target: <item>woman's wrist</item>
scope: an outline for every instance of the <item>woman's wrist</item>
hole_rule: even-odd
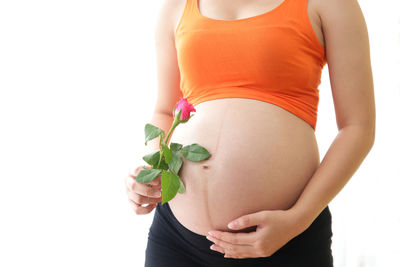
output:
[[[287,211],[291,219],[294,223],[294,233],[297,235],[301,233],[307,229],[310,226],[317,216],[312,216],[311,213],[306,210],[302,209],[297,206],[294,206],[287,210]]]

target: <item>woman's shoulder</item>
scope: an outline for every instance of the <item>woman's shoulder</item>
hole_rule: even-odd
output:
[[[332,17],[336,17],[340,20],[340,15],[344,12],[354,12],[354,13],[358,12],[359,4],[358,5],[358,0],[307,0],[309,5],[311,9],[317,13],[321,18],[323,20],[328,16]]]
[[[168,33],[173,39],[177,23],[179,20],[185,6],[187,0],[163,0],[160,4],[158,13],[157,18],[157,30],[156,34],[160,36],[164,33]]]

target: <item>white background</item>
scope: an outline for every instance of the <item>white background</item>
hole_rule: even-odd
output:
[[[157,88],[154,43],[154,23],[161,1],[105,1],[97,0],[41,1],[2,0],[0,7],[0,266],[10,267],[19,266],[143,266],[148,231],[155,211],[147,215],[135,215],[125,194],[124,178],[144,154],[144,126],[151,118]],[[400,174],[399,151],[400,53],[400,22],[399,7],[395,1],[359,1],[367,22],[369,32],[377,112],[377,128],[375,145],[362,165],[346,186],[330,204],[333,217],[333,249],[336,267],[399,267],[400,244],[399,184]],[[320,105],[316,132],[322,158],[337,133],[327,66],[324,67],[320,89]]]

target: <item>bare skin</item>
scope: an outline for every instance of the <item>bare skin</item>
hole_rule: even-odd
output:
[[[206,161],[196,163],[185,160],[180,175],[186,187],[186,193],[178,195],[169,202],[172,211],[178,220],[188,229],[198,234],[205,235],[211,229],[230,231],[227,227],[228,222],[242,215],[268,209],[288,209],[294,204],[308,181],[318,166],[320,161],[318,148],[313,130],[307,123],[289,112],[275,105],[253,99],[231,98],[213,100],[201,103],[196,106],[196,115],[187,123],[176,128],[169,142],[185,144],[197,143],[207,148],[213,156]],[[158,57],[159,97],[156,107],[159,111],[167,113],[172,110],[171,106],[181,94],[179,90],[179,70],[177,65],[174,41],[176,28],[185,5],[185,0],[176,1],[166,1],[161,11],[156,32],[156,41]],[[272,10],[284,1],[217,1],[204,0],[199,2],[199,7],[202,14],[211,18],[228,20],[249,17]],[[309,1],[309,11],[310,21],[322,46],[324,46],[321,24],[318,15]],[[252,229],[239,230],[245,232]],[[152,205],[146,209],[152,209]],[[167,57],[164,53],[169,53]]]
[[[269,11],[275,8],[285,1],[281,0],[254,0],[250,1],[236,0],[225,0],[221,1],[203,0],[197,0],[198,2],[200,13],[204,16],[210,18],[224,20],[236,20],[255,16]],[[325,47],[323,31],[321,24],[321,20],[315,2],[322,0],[308,0],[308,15],[313,29],[317,38],[322,46]],[[186,0],[174,0],[173,3],[169,4],[172,12],[177,17],[174,30],[176,31],[180,17],[183,11]]]
[[[274,105],[251,99],[229,98],[203,102],[196,106],[196,114],[186,123],[176,128],[170,141],[186,145],[197,143],[205,147],[212,155],[208,160],[199,162],[184,161],[180,175],[187,189],[184,194],[179,194],[169,202],[171,209],[177,218],[185,227],[198,234],[205,235],[211,229],[228,231],[227,224],[232,220],[243,215],[263,210],[288,209],[294,204],[308,180],[313,174],[319,163],[319,154],[313,129],[305,122],[288,112]]]
[[[263,210],[290,209],[302,195],[301,204],[296,205],[296,214],[305,214],[300,216],[305,225],[309,225],[321,209],[343,186],[357,164],[349,159],[340,166],[351,165],[344,174],[333,168],[334,164],[325,163],[321,169],[318,149],[312,128],[304,121],[289,112],[269,103],[250,99],[232,98],[212,100],[198,104],[196,115],[187,123],[177,127],[170,141],[185,144],[199,143],[210,151],[213,156],[206,161],[197,163],[185,160],[180,175],[188,190],[183,194],[178,194],[169,204],[175,216],[186,228],[200,235],[206,235],[210,228],[228,232],[227,223],[243,215]],[[374,116],[373,88],[367,37],[365,24],[357,2],[340,0],[334,1],[308,0],[308,13],[311,25],[320,44],[325,48],[328,62],[338,128],[341,132],[334,145],[349,148],[359,144],[360,148],[347,151],[333,149],[329,156],[337,161],[352,153],[364,154],[373,142]],[[157,55],[159,90],[154,114],[160,124],[172,123],[172,118],[168,116],[181,95],[179,87],[180,76],[174,42],[176,28],[186,0],[169,0],[164,2],[155,31]],[[202,15],[213,19],[233,20],[254,16],[268,11],[280,5],[283,1],[229,0],[214,1],[208,0],[200,0],[199,7]],[[319,176],[331,173],[334,178],[330,180],[324,177],[308,183],[318,168]],[[153,209],[137,207],[138,213],[145,214]],[[318,197],[319,202],[310,200],[312,196]],[[324,183],[332,183],[328,190]],[[345,9],[347,16],[342,16]],[[323,198],[318,192],[323,191]],[[304,207],[312,207],[308,211]]]
[[[180,175],[187,189],[185,194],[178,194],[169,204],[175,216],[185,227],[198,234],[205,235],[211,229],[230,231],[227,227],[228,222],[242,215],[266,209],[288,209],[294,204],[308,180],[318,166],[320,160],[318,149],[313,130],[307,123],[282,108],[265,102],[249,99],[232,98],[214,100],[201,103],[196,106],[196,115],[187,123],[176,128],[170,142],[185,144],[198,143],[207,148],[213,156],[206,161],[196,163],[185,160]],[[280,5],[283,1],[253,1],[242,3],[244,1],[214,1],[204,0],[198,5],[203,15],[211,18],[228,20],[249,17],[266,12]],[[174,40],[176,27],[183,11],[185,1],[172,1],[164,6],[162,12],[173,11],[174,19],[169,16],[170,27],[174,26],[174,31],[170,31],[170,36],[162,35],[170,40]],[[145,201],[146,196],[155,196],[153,192],[160,187],[149,189],[142,185],[136,183],[136,194],[129,193],[135,208]],[[179,80],[171,81],[174,77],[179,77],[178,68],[169,68],[168,73],[166,68],[162,68],[167,62],[160,62],[167,59],[159,57],[159,79],[161,83],[169,75],[168,84],[179,85]],[[321,44],[324,44],[319,17],[309,1],[309,11],[310,21]],[[162,49],[166,49],[174,43],[168,43]],[[159,202],[161,198],[155,198],[153,202]],[[166,99],[161,94],[159,99]],[[161,15],[160,20],[167,19]],[[157,36],[159,41],[163,36]],[[164,23],[164,28],[169,25]],[[142,214],[149,210],[150,206]],[[172,62],[177,63],[175,58]],[[175,97],[180,93],[175,93]]]

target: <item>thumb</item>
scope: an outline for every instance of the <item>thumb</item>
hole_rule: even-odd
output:
[[[265,211],[261,211],[254,213],[245,215],[238,218],[228,224],[228,228],[233,229],[239,229],[246,228],[248,227],[257,225],[263,222],[264,217],[265,219],[264,212]]]

